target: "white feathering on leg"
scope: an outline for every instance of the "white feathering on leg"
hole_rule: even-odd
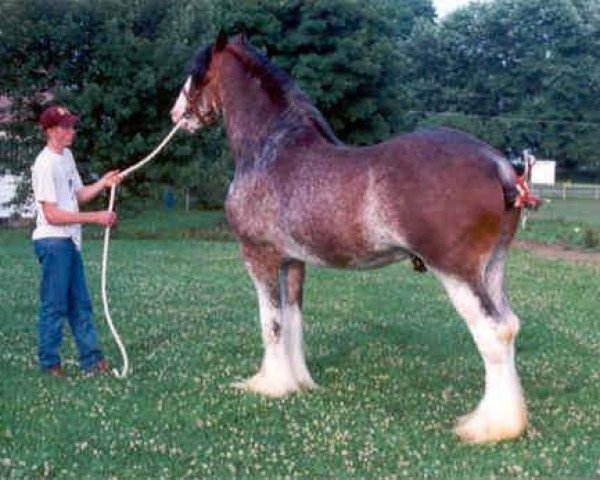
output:
[[[508,309],[502,314],[501,322],[497,322],[486,314],[481,305],[480,301],[467,284],[442,274],[435,272],[446,288],[456,309],[466,321],[484,362],[485,370],[485,391],[482,399],[475,410],[459,419],[454,432],[464,441],[474,443],[491,442],[518,437],[525,430],[527,423],[527,410],[515,365],[514,340],[519,328],[518,318]]]
[[[261,327],[264,350],[264,355],[259,372],[248,380],[233,384],[234,387],[245,389],[272,397],[280,397],[299,390],[300,385],[294,375],[291,365],[288,347],[285,340],[289,335],[289,327],[282,317],[280,309],[276,308],[271,302],[263,284],[253,278],[258,296]]]
[[[289,334],[287,338],[290,357],[291,366],[294,376],[303,389],[315,389],[319,387],[312,378],[306,364],[304,351],[303,332],[303,324],[302,313],[298,304],[288,306],[284,308],[284,323],[290,327],[286,330]]]

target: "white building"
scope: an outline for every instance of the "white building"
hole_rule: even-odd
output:
[[[16,215],[25,218],[33,218],[35,214],[34,202],[32,198],[28,198],[22,205],[6,205],[6,203],[11,202],[14,198],[18,187],[23,180],[23,175],[4,174],[0,174],[0,219],[7,219]]]
[[[531,176],[531,183],[535,185],[554,185],[556,181],[556,161],[550,160],[536,160],[532,167]]]

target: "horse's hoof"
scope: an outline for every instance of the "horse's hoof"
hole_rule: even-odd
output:
[[[240,382],[236,382],[232,383],[232,387],[260,394],[272,398],[280,398],[299,390],[299,386],[288,382],[274,381],[270,380],[260,372],[247,380]]]
[[[476,409],[476,410],[459,418],[455,424],[454,432],[463,442],[475,444],[487,443],[513,439],[517,438],[522,435],[526,428],[527,424],[527,417],[525,408],[518,412],[512,418],[506,417],[501,420],[491,415],[483,409]]]
[[[309,380],[303,380],[299,381],[301,389],[305,391],[315,391],[320,389],[321,387],[315,382],[311,379],[307,379]]]
[[[456,419],[455,426],[455,431],[469,422],[475,414],[475,411],[473,411],[469,413],[461,416]]]

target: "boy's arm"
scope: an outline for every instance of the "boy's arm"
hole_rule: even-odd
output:
[[[76,196],[79,204],[85,204],[93,199],[106,188],[110,188],[114,184],[120,183],[121,179],[118,170],[112,170],[107,173],[97,181],[89,185],[83,186],[76,191]]]
[[[58,207],[56,203],[46,202],[41,202],[42,208],[46,221],[52,225],[61,225],[80,224],[84,223],[91,224],[95,224],[103,226],[113,226],[117,219],[116,213],[109,211],[74,212],[63,210]]]

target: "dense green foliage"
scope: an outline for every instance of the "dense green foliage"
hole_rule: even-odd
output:
[[[149,213],[146,218],[123,219],[120,238],[111,245],[109,288],[113,317],[126,343],[132,365],[131,375],[124,381],[109,377],[86,379],[77,374],[76,355],[67,335],[63,351],[66,367],[73,378],[65,381],[42,377],[36,367],[36,290],[39,273],[25,232],[0,230],[0,371],[0,477],[5,478],[386,478],[592,478],[598,475],[600,453],[599,324],[597,297],[600,281],[597,267],[541,260],[530,253],[514,251],[509,262],[508,276],[512,301],[523,322],[517,342],[517,363],[528,402],[531,423],[525,436],[517,441],[485,446],[465,446],[451,436],[452,419],[475,406],[483,391],[483,366],[469,333],[432,275],[415,274],[407,263],[370,271],[355,272],[309,269],[305,299],[307,361],[321,390],[274,401],[230,388],[229,383],[253,374],[260,363],[261,343],[254,290],[233,243],[199,241],[195,239],[136,239],[138,228],[144,233],[176,230],[184,225],[210,227],[218,218],[195,214],[195,219]],[[86,236],[84,249],[102,343],[112,363],[119,366],[118,353],[100,313],[99,286],[101,243]]]
[[[420,18],[431,23],[435,15],[430,0],[364,2],[359,0],[320,0],[313,2],[294,0],[276,2],[264,1],[242,3],[241,9],[234,0],[227,10],[226,24],[229,28],[244,30],[257,45],[261,46],[276,63],[291,74],[321,109],[339,136],[352,143],[371,143],[388,137],[401,129],[403,117],[408,107],[404,90],[399,83],[402,73],[398,44],[410,34],[416,20]]]
[[[14,99],[22,121],[7,128],[21,135],[31,132],[40,109],[41,92],[50,91],[81,115],[81,130],[75,147],[86,177],[112,166],[125,166],[147,153],[169,129],[168,111],[186,75],[186,66],[196,48],[209,43],[222,26],[231,33],[242,30],[281,67],[290,73],[321,109],[342,140],[357,144],[370,143],[418,126],[443,124],[469,131],[502,150],[532,148],[538,156],[556,158],[562,171],[592,172],[600,166],[598,125],[600,121],[600,6],[596,0],[499,0],[470,5],[443,19],[436,19],[431,0],[361,2],[357,0],[280,0],[193,0],[80,1],[4,0],[0,20],[0,91]],[[231,171],[231,161],[220,128],[190,136],[182,135],[127,188],[143,191],[145,180],[173,184],[193,190],[204,205],[220,205]],[[28,162],[0,157],[0,165],[21,169]]]
[[[175,96],[187,74],[187,66],[197,46],[212,40],[214,9],[209,1],[197,1],[192,4],[186,1],[164,2],[158,0],[81,2],[64,0],[50,3],[43,0],[23,2],[9,0],[3,5],[4,15],[0,20],[0,59],[4,66],[0,89],[19,98],[31,99],[31,92],[49,90],[81,116],[75,149],[85,178],[116,166],[127,166],[147,154],[150,148],[158,143],[170,126],[169,110]],[[209,186],[204,194],[205,203],[216,205],[222,201],[230,169],[221,132],[216,130],[196,137],[181,136],[180,141],[170,146],[149,168],[138,174],[138,182],[129,182],[128,188],[143,189],[143,178],[153,182],[175,183],[183,187]],[[31,102],[23,107],[29,119],[36,118],[41,106]]]
[[[586,164],[600,165],[599,149],[600,105],[600,5],[597,1],[545,0],[498,0],[464,8],[450,16],[437,27],[421,23],[404,44],[410,64],[413,91],[422,109],[428,112],[439,111],[441,115],[429,115],[424,123],[455,125],[485,139],[496,147],[504,148],[529,146],[543,157],[557,159],[563,168]]]

